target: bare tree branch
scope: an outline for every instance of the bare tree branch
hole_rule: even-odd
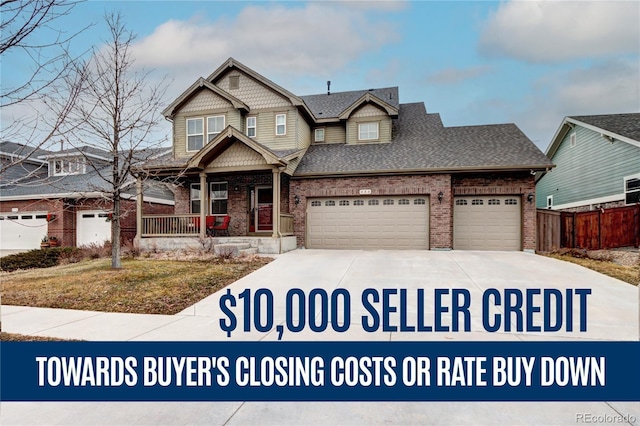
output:
[[[157,154],[157,147],[167,141],[166,137],[156,137],[154,132],[162,119],[160,112],[163,106],[166,83],[165,78],[151,85],[149,72],[136,69],[129,49],[136,37],[127,28],[120,13],[111,12],[104,17],[111,37],[101,49],[95,49],[89,60],[76,66],[74,77],[67,80],[71,87],[68,91],[79,95],[69,112],[63,128],[69,144],[77,148],[88,147],[108,153],[109,164],[98,160],[84,152],[86,163],[102,181],[96,188],[106,200],[113,203],[112,237],[112,268],[120,268],[120,238],[121,220],[128,212],[120,210],[123,193],[135,181],[131,169]]]

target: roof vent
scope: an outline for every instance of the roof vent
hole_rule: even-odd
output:
[[[330,95],[330,89],[331,81],[327,81],[327,95]]]

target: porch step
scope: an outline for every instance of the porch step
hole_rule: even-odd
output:
[[[256,248],[245,248],[247,249],[243,249],[239,250],[239,256],[249,256],[254,255],[258,253],[258,249]]]
[[[247,250],[251,250],[251,244],[244,242],[246,243],[236,243],[214,244],[214,254],[221,256],[226,256],[237,257],[243,251]],[[257,249],[255,249],[257,253]]]

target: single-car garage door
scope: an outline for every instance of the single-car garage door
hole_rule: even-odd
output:
[[[35,249],[40,247],[40,243],[43,237],[47,236],[48,232],[47,216],[47,212],[25,212],[23,213],[0,213],[0,248],[4,250],[22,250]]]
[[[79,246],[93,244],[102,244],[106,241],[111,241],[111,223],[107,221],[107,212],[101,211],[78,211],[77,216],[76,229],[77,227],[76,245]]]
[[[454,208],[454,249],[479,250],[521,250],[522,218],[521,220],[521,196],[504,196],[492,195],[490,196],[473,196],[455,197]]]
[[[428,196],[383,196],[379,197],[323,198],[309,199],[307,207],[307,248],[342,249],[428,249],[429,225]]]

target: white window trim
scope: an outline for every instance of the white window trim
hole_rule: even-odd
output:
[[[379,122],[360,122],[362,123],[358,123],[358,140],[361,141],[368,141],[379,140],[380,136],[379,127]],[[361,126],[363,126],[364,125],[375,125],[376,129],[376,135],[377,136],[373,137],[362,138],[361,130]]]
[[[314,142],[325,142],[326,138],[326,131],[324,127],[320,127],[322,128],[318,128],[314,129]],[[318,133],[316,132],[321,131],[322,133],[322,138],[320,139],[317,137]]]
[[[186,132],[186,138],[185,142],[186,148],[186,152],[196,152],[200,150],[201,149],[191,150],[189,148],[189,136],[202,136],[203,140],[203,146],[205,145],[204,136],[204,120],[201,116],[197,118],[187,118],[185,123],[186,125],[185,134]],[[202,128],[203,132],[199,133],[189,134],[189,121],[195,121],[198,120],[202,121]]]
[[[225,115],[216,115],[214,116],[209,116],[206,118],[207,128],[207,139],[205,144],[210,142],[211,140],[212,139],[224,130],[226,123],[226,119]],[[209,120],[215,118],[219,118],[221,117],[222,119],[222,129],[218,132],[210,132],[209,129]],[[213,137],[210,136],[213,135]]]
[[[553,195],[548,195],[546,198],[546,208],[548,209],[552,209],[553,205]]]
[[[287,128],[287,115],[288,114],[285,113],[281,114],[276,114],[275,117],[275,135],[278,136],[285,136],[287,132],[286,126]],[[284,123],[282,124],[284,127],[284,132],[282,133],[278,133],[278,117],[284,117]]]
[[[258,137],[257,136],[257,116],[249,116],[247,117],[246,118],[246,135],[252,138]],[[254,129],[254,136],[250,136],[249,133],[249,129],[252,128]],[[249,119],[253,119],[254,120],[254,124],[253,126],[249,126]]]
[[[84,158],[78,157],[71,157],[69,158],[60,158],[51,160],[51,162],[49,166],[51,171],[50,174],[52,176],[60,176],[71,175],[86,174],[86,162]],[[70,171],[70,167],[71,163],[77,164],[77,169],[74,171]],[[56,168],[55,166],[58,161],[60,164],[60,171],[56,173]],[[65,164],[68,166],[65,168]]]
[[[624,197],[623,199],[625,203],[625,205],[635,205],[635,203],[629,204],[626,203],[627,194],[631,192],[638,192],[638,190],[628,191],[627,190],[627,181],[633,179],[640,179],[640,173],[636,174],[635,174],[623,177],[623,189]]]

